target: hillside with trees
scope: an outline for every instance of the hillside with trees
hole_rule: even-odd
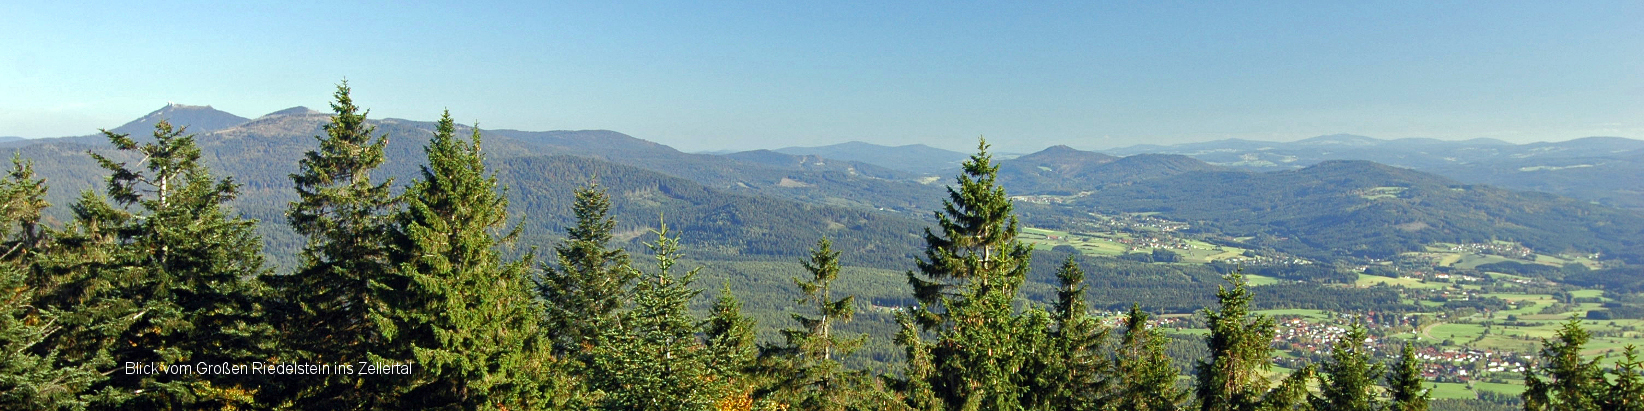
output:
[[[721,187],[615,161],[556,153],[529,155],[530,145],[571,144],[497,138],[445,116],[428,129],[404,120],[371,121],[345,84],[338,87],[329,115],[294,109],[201,136],[159,120],[145,137],[105,131],[102,145],[60,141],[24,146],[0,186],[1,252],[0,409],[380,409],[883,410],[1068,409],[1131,410],[1429,409],[1520,404],[1526,409],[1637,409],[1641,362],[1629,344],[1620,356],[1592,357],[1590,323],[1572,318],[1542,343],[1517,400],[1439,401],[1410,340],[1397,355],[1374,356],[1368,323],[1425,309],[1408,288],[1342,286],[1324,281],[1287,279],[1280,266],[1248,277],[1239,266],[1182,263],[1165,252],[1147,261],[1098,257],[1028,244],[1002,170],[984,140],[945,189],[932,222],[859,206],[817,204]],[[1556,242],[1583,228],[1596,237],[1585,245],[1622,243],[1634,220],[1557,200],[1475,186],[1454,187],[1418,173],[1348,162],[1277,175],[1193,171],[1175,159],[1142,158],[1151,177],[1102,189],[1093,205],[1131,189],[1131,207],[1164,204],[1195,191],[1153,185],[1188,178],[1246,179],[1252,201],[1225,195],[1224,230],[1246,227],[1261,201],[1346,206],[1383,202],[1409,216],[1491,216],[1507,234],[1549,231],[1543,220],[1514,219],[1499,210],[1548,204],[1609,223],[1518,240]],[[1280,321],[1295,325],[1295,309],[1358,313],[1320,356],[1280,352]],[[241,134],[253,129],[308,130],[312,135],[280,141]],[[1429,226],[1448,235],[1472,235],[1476,222],[1460,219]],[[1326,189],[1403,186],[1391,199]],[[64,197],[44,169],[82,186],[78,197]],[[1300,231],[1348,228],[1275,220],[1266,223]],[[1601,299],[1558,290],[1561,305],[1593,304]],[[213,168],[248,162],[240,170],[263,170],[243,177]],[[1402,239],[1369,225],[1356,228],[1388,242]],[[1155,211],[1212,215],[1209,208],[1182,207]],[[842,172],[790,170],[803,178]],[[1574,281],[1604,281],[1578,271]]]

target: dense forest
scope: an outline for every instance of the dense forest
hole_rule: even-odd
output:
[[[328,121],[288,178],[283,216],[295,257],[288,269],[266,261],[261,225],[227,206],[246,189],[273,190],[268,180],[254,185],[212,174],[194,137],[161,121],[147,138],[103,132],[117,152],[84,154],[108,177],[74,199],[62,224],[46,223],[48,185],[20,155],[0,185],[0,310],[0,409],[228,409],[991,410],[1424,410],[1432,406],[1411,346],[1386,364],[1372,360],[1364,328],[1355,326],[1319,361],[1287,374],[1273,374],[1275,319],[1254,312],[1258,307],[1333,307],[1353,297],[1357,306],[1399,310],[1399,296],[1371,290],[1349,297],[1313,283],[1249,287],[1242,273],[1038,252],[1017,239],[1021,227],[984,140],[959,173],[928,228],[835,208],[812,208],[720,195],[675,179],[571,157],[485,159],[482,134],[444,116],[422,148],[423,164],[386,167],[388,140],[354,103],[346,83],[338,87]],[[1630,347],[1612,369],[1582,355],[1589,336],[1573,319],[1540,352],[1541,364],[1526,374],[1525,410],[1637,410],[1644,406],[1643,364]],[[690,242],[715,243],[726,257],[747,249],[811,244],[790,284],[780,284],[791,296],[777,338],[761,338],[744,301],[765,290],[720,286],[703,311],[691,306],[713,288],[682,253]],[[870,247],[903,256],[905,295],[860,296],[842,292],[855,274],[840,262]],[[512,172],[515,180],[542,183],[588,177],[579,189],[537,188],[561,196],[538,206],[561,215],[516,216],[499,179]],[[875,315],[893,320],[896,367],[875,372],[855,365],[875,342],[845,326]],[[1209,330],[1197,350],[1147,325],[1152,313],[1189,311],[1196,306]],[[703,233],[741,233],[723,238],[677,235],[682,225],[720,225]],[[1129,309],[1117,326],[1105,325],[1094,309]],[[617,211],[657,213],[657,222],[616,220]],[[647,249],[631,254],[615,244],[632,239]],[[1185,354],[1199,359],[1185,368],[1171,360]],[[801,214],[826,218],[755,221]],[[408,177],[399,187],[384,175]],[[1095,270],[1125,274],[1086,277]],[[614,193],[605,184],[636,188]]]

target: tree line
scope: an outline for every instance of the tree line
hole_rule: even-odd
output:
[[[540,258],[537,249],[519,250],[520,224],[509,221],[507,199],[483,156],[480,133],[463,138],[447,111],[424,150],[427,160],[403,194],[391,193],[392,180],[374,178],[389,137],[374,131],[344,82],[334,94],[333,117],[290,179],[297,195],[286,211],[288,223],[304,240],[296,269],[283,274],[267,268],[254,223],[228,209],[240,185],[203,167],[194,137],[161,121],[150,140],[103,132],[121,155],[89,154],[110,174],[102,193],[87,191],[71,206],[74,218],[58,228],[41,224],[46,184],[21,157],[0,185],[0,237],[0,409],[226,409],[991,410],[1424,410],[1429,401],[1411,345],[1391,367],[1372,361],[1363,327],[1354,327],[1334,345],[1329,359],[1272,381],[1274,320],[1252,312],[1253,293],[1236,271],[1216,293],[1218,308],[1205,310],[1208,354],[1186,376],[1170,362],[1168,336],[1147,326],[1150,315],[1134,304],[1118,328],[1111,329],[1090,313],[1084,270],[1071,256],[1059,267],[1051,305],[1025,304],[1020,292],[1031,266],[1032,249],[1017,239],[1017,220],[984,140],[967,163],[924,236],[925,250],[906,274],[914,303],[899,310],[895,343],[906,352],[901,372],[873,375],[841,365],[868,337],[835,331],[854,317],[857,301],[833,288],[848,246],[818,239],[793,284],[801,295],[780,341],[761,343],[728,284],[704,317],[692,313],[687,304],[704,291],[695,284],[697,269],[680,269],[680,241],[661,220],[647,241],[649,264],[638,264],[612,241],[611,199],[596,182],[577,190],[565,238]],[[1579,355],[1586,336],[1574,321],[1543,349],[1544,365],[1527,376],[1526,409],[1640,409],[1639,362],[1631,353],[1611,371]]]

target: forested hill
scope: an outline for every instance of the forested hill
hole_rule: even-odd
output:
[[[1195,223],[1198,230],[1215,231],[1234,237],[1252,236],[1256,244],[1321,258],[1344,254],[1381,258],[1436,242],[1485,242],[1493,239],[1519,242],[1536,250],[1598,252],[1636,262],[1644,261],[1644,218],[1636,213],[1543,193],[1511,191],[1483,185],[1463,184],[1431,174],[1363,161],[1328,161],[1300,170],[1264,173],[1230,171],[1192,172],[1115,187],[1076,200],[1078,205],[1114,211],[1159,213],[1167,218]]]
[[[925,223],[907,216],[857,208],[805,204],[777,198],[723,192],[685,179],[592,158],[557,155],[506,159],[493,163],[501,181],[508,185],[511,208],[524,218],[526,243],[549,244],[563,234],[562,228],[573,222],[573,191],[593,179],[606,188],[613,201],[612,211],[618,223],[616,239],[637,250],[647,229],[656,227],[659,216],[682,234],[685,243],[698,249],[694,257],[709,259],[766,259],[795,260],[822,235],[853,247],[852,264],[889,269],[905,268],[914,256]]]
[[[1061,145],[1048,148],[1042,151],[1000,162],[1000,182],[1014,194],[1041,194],[1070,195],[1111,185],[1121,185],[1194,171],[1220,170],[1220,168],[1186,156],[1162,154],[1142,154],[1123,157],[1115,157],[1100,153],[1078,150]]]
[[[144,134],[151,132],[156,123],[165,120],[178,124],[187,124],[190,132],[203,133],[229,128],[246,122],[248,119],[207,106],[193,106],[171,103],[164,107],[140,118],[110,130],[117,133]]]
[[[801,255],[822,233],[866,247],[859,261],[870,266],[905,265],[922,226],[919,222],[940,199],[940,187],[876,177],[843,169],[812,170],[774,166],[713,156],[681,153],[669,147],[610,131],[527,132],[499,130],[485,131],[483,145],[515,205],[511,208],[533,235],[555,236],[569,217],[570,190],[596,175],[618,195],[616,215],[630,227],[653,227],[663,211],[692,247],[710,251],[713,258],[790,258]],[[296,107],[196,136],[206,164],[217,175],[230,176],[241,185],[241,195],[232,204],[240,213],[263,222],[257,228],[276,264],[289,267],[300,241],[285,223],[285,209],[295,197],[290,178],[302,153],[313,149],[330,115]],[[69,207],[85,189],[100,190],[107,175],[86,153],[89,149],[121,161],[135,161],[128,154],[114,151],[101,136],[19,141],[9,147],[36,163],[36,169],[51,186],[46,199],[56,206],[47,211],[48,218],[63,221],[70,217]],[[389,135],[385,164],[373,173],[374,179],[394,178],[400,186],[412,179],[427,159],[422,150],[432,135],[433,123],[397,119],[371,120],[379,132]],[[147,134],[132,134],[139,141],[152,140]],[[889,178],[903,175],[886,169]]]
[[[892,147],[857,141],[816,147],[787,147],[770,151],[792,155],[812,155],[832,159],[860,162],[911,173],[942,174],[957,168],[961,162],[968,158],[968,154],[935,148],[920,144],[916,144]]]

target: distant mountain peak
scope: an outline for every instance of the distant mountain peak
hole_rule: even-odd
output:
[[[304,106],[297,106],[265,114],[263,117],[291,115],[306,115],[323,114],[323,113],[310,109]]]
[[[851,141],[843,143],[814,147],[789,147],[771,150],[780,153],[794,155],[813,155],[831,159],[853,161],[875,165],[890,169],[918,173],[933,173],[957,167],[969,155],[918,144],[913,144],[893,147],[858,141]]]
[[[1387,141],[1365,136],[1349,134],[1334,134],[1314,137],[1294,142],[1298,144],[1321,145],[1369,146],[1382,144]]]
[[[1019,157],[1015,160],[1063,164],[1080,163],[1088,162],[1093,163],[1104,163],[1114,161],[1115,157],[1101,153],[1080,150],[1064,145],[1055,145],[1040,151]]]
[[[166,106],[149,113],[142,117],[127,123],[110,131],[117,133],[123,133],[137,135],[145,135],[151,132],[155,124],[163,120],[169,122],[175,127],[186,127],[189,133],[207,133],[228,128],[245,123],[248,119],[216,109],[208,105],[202,106],[188,105],[172,102],[168,102]]]

